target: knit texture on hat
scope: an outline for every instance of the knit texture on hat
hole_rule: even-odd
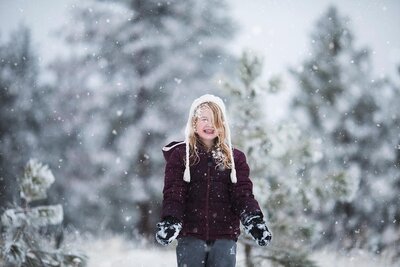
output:
[[[232,147],[230,130],[226,113],[225,105],[221,98],[210,94],[206,94],[194,100],[191,106],[187,123],[185,130],[186,155],[186,161],[184,175],[183,180],[189,183],[191,179],[190,174],[190,167],[189,158],[190,154],[189,147],[189,137],[191,129],[193,126],[191,122],[195,111],[197,107],[203,103],[207,102],[211,102],[217,104],[221,110],[226,130],[226,138],[228,146],[231,151],[231,160],[232,164],[231,175],[231,182],[236,184],[237,179]]]

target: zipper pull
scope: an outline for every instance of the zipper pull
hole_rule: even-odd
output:
[[[213,160],[212,156],[208,156],[207,160],[209,168],[211,165],[212,167],[213,161]]]

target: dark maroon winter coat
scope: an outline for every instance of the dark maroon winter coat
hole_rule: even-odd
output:
[[[168,216],[172,216],[180,220],[184,224],[179,236],[192,236],[206,241],[220,239],[229,239],[237,241],[240,231],[240,215],[256,212],[261,212],[260,208],[252,193],[252,183],[249,177],[249,168],[244,153],[236,149],[233,152],[237,174],[237,183],[233,184],[230,179],[230,169],[221,170],[217,168],[213,159],[211,153],[199,146],[199,154],[200,160],[197,164],[190,166],[191,181],[188,183],[183,180],[185,153],[185,143],[176,145],[176,141],[165,147],[176,146],[168,151],[164,151],[164,155],[167,162],[165,170],[165,181],[163,193],[162,219]]]

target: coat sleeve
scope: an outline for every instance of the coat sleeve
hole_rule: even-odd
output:
[[[246,214],[257,213],[262,214],[261,210],[258,203],[253,194],[253,184],[249,177],[250,171],[249,167],[246,161],[246,158],[243,152],[236,150],[235,149],[234,154],[237,176],[237,183],[232,185],[231,194],[231,198],[233,205],[234,212],[241,218]]]
[[[183,220],[183,215],[185,207],[185,202],[187,187],[187,183],[183,179],[184,168],[184,164],[183,157],[179,151],[179,149],[175,149],[172,153],[167,162],[165,169],[165,173],[163,195],[162,213],[161,218],[163,219],[168,216],[172,216],[181,221]]]

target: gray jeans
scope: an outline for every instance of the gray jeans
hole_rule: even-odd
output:
[[[213,242],[208,242],[198,239],[191,237],[184,237],[178,239],[178,244],[176,248],[177,259],[178,267],[234,267],[236,264],[236,242],[232,240],[223,239],[217,240]]]

